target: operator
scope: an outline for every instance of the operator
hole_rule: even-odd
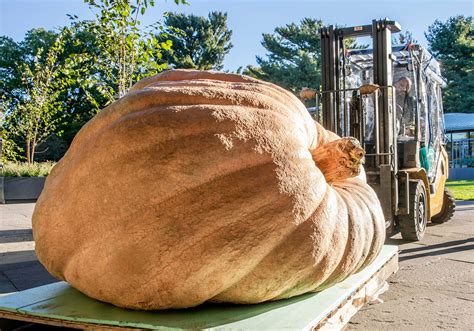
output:
[[[399,134],[401,136],[405,136],[414,137],[414,128],[413,109],[414,101],[412,96],[410,96],[410,92],[412,88],[412,81],[407,76],[401,76],[394,85],[396,91],[397,113],[397,122]]]

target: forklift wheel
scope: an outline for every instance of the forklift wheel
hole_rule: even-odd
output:
[[[444,188],[443,205],[442,209],[440,213],[433,217],[432,216],[431,222],[439,224],[444,223],[450,220],[452,217],[454,213],[456,205],[455,200],[451,192],[446,188]]]
[[[401,234],[403,239],[413,241],[418,241],[423,238],[427,224],[427,209],[426,190],[423,181],[419,180],[410,180],[409,197],[409,215],[399,215],[399,225]]]

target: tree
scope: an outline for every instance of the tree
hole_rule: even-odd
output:
[[[78,131],[85,123],[110,101],[109,94],[103,92],[102,84],[94,84],[89,77],[98,78],[102,76],[96,68],[96,59],[100,54],[97,44],[97,36],[87,29],[82,28],[72,23],[64,37],[62,51],[58,54],[53,87],[57,93],[54,102],[61,111],[55,113],[55,131],[43,142],[42,151],[36,158],[54,160],[59,159]],[[34,62],[44,65],[46,55],[59,35],[56,31],[47,31],[40,28],[28,31],[23,40],[17,43],[6,37],[0,37],[0,53],[5,55],[0,58],[0,93],[3,103],[5,121],[2,125],[4,129],[2,136],[5,140],[4,148],[9,148],[8,159],[16,159],[15,154],[24,152],[25,141],[22,137],[14,134],[14,128],[7,130],[6,126],[13,121],[12,116],[20,116],[21,113],[17,111],[18,104],[28,93],[23,77],[26,73],[21,69],[26,65],[34,71]],[[39,48],[42,55],[38,56]],[[50,142],[56,142],[52,146]]]
[[[8,91],[7,95],[2,94],[3,101],[7,108],[12,109],[6,115],[3,125],[7,128],[7,138],[20,137],[25,145],[25,156],[28,163],[33,163],[37,146],[46,140],[55,130],[59,119],[57,115],[61,112],[61,106],[55,101],[58,94],[57,79],[60,65],[58,59],[64,48],[64,36],[69,32],[64,28],[56,37],[49,49],[45,50],[40,43],[32,43],[31,40],[42,41],[47,44],[52,40],[29,38],[36,34],[32,32],[28,33],[23,45],[13,45],[10,40],[4,39],[7,49],[14,49],[18,55],[22,55],[20,51],[23,46],[23,52],[29,53],[35,52],[29,61],[25,58],[21,58],[17,65],[19,75],[12,78],[17,87]],[[55,34],[40,30],[36,32],[51,38]]]
[[[411,31],[407,30],[403,32],[401,32],[396,36],[399,38],[392,39],[392,43],[395,44],[403,45],[410,44],[412,43],[417,44],[418,42],[414,37]]]
[[[263,38],[262,45],[268,52],[265,58],[257,56],[256,61],[259,67],[249,66],[244,69],[244,73],[264,80],[270,81],[291,90],[296,93],[304,87],[319,88],[320,82],[320,45],[319,30],[323,25],[321,20],[305,18],[298,24],[292,23],[282,27],[276,27],[274,34],[263,34]]]
[[[71,28],[73,35],[67,42],[66,48],[69,52],[67,60],[68,66],[63,72],[68,79],[64,91],[59,97],[63,103],[66,110],[65,119],[61,127],[64,132],[63,139],[69,144],[82,126],[101,109],[124,95],[133,84],[141,78],[155,74],[167,68],[167,63],[162,57],[162,52],[169,49],[171,45],[169,38],[156,39],[164,33],[156,33],[162,29],[159,21],[147,26],[141,27],[140,17],[145,14],[148,8],[155,5],[154,0],[119,0],[113,1],[105,0],[99,1],[85,0],[95,14],[95,21],[80,20],[76,15],[69,15],[72,21]],[[176,4],[185,3],[185,0],[173,0]]]
[[[159,42],[155,36],[157,30],[161,29],[160,23],[156,22],[146,27],[141,27],[140,17],[145,14],[146,10],[155,4],[153,0],[136,0],[132,1],[122,0],[111,1],[105,0],[100,1],[84,0],[96,15],[95,20],[80,20],[76,15],[68,15],[72,21],[70,28],[73,34],[66,44],[68,55],[65,59],[67,66],[63,71],[65,85],[59,97],[65,108],[64,120],[60,126],[63,132],[63,138],[68,146],[80,128],[101,109],[124,95],[135,82],[144,77],[155,74],[167,68],[167,64],[162,58],[162,51],[168,49],[171,45],[171,41],[165,38]],[[175,0],[175,3],[185,3],[185,0]]]
[[[58,36],[56,32],[39,29],[32,29],[26,33],[24,40],[18,43],[6,36],[0,36],[0,52],[2,55],[0,58],[0,96],[2,101],[10,100],[12,102],[16,102],[20,100],[24,90],[24,82],[22,78],[22,68],[26,63],[32,70],[34,66],[34,58],[41,53],[41,57],[35,59],[41,63],[45,63],[47,51],[52,46]]]
[[[293,23],[280,27],[275,28],[274,34],[263,34],[262,46],[267,50],[266,59],[257,55],[256,60],[259,67],[247,66],[242,73],[275,83],[297,93],[304,87],[318,89],[321,83],[320,60],[320,53],[321,49],[320,42],[319,29],[323,26],[323,22],[319,19],[303,18],[299,24]],[[356,45],[354,41],[350,39],[346,41],[346,48],[353,48],[362,47]]]
[[[162,50],[169,50],[172,42],[168,39],[158,40],[155,35],[156,29],[160,27],[159,21],[142,29],[139,15],[144,15],[149,6],[154,6],[154,0],[137,0],[133,1],[125,0],[103,0],[99,2],[95,0],[84,0],[96,13],[96,21],[82,21],[75,23],[78,27],[89,31],[96,36],[96,46],[99,53],[94,57],[97,61],[95,65],[102,75],[95,83],[108,82],[103,86],[111,101],[123,96],[134,83],[142,77],[155,74],[167,68],[167,63],[162,60]],[[187,3],[183,0],[175,0],[175,4]]]
[[[164,23],[166,35],[158,36],[158,39],[168,38],[172,41],[173,48],[164,51],[165,60],[175,68],[187,68],[203,70],[216,69],[222,69],[224,57],[230,50],[233,46],[230,41],[232,33],[227,27],[227,14],[219,12],[210,12],[207,18],[201,16],[170,13],[166,16]]]
[[[139,19],[145,12],[148,7],[154,5],[154,0],[85,0],[96,14],[96,19],[91,21],[80,20],[76,15],[69,15],[72,23],[64,30],[66,34],[40,29],[34,29],[28,32],[24,40],[18,43],[7,37],[0,37],[0,94],[3,114],[0,133],[5,142],[10,160],[25,146],[26,160],[33,161],[40,142],[47,144],[61,136],[65,150],[81,127],[102,108],[125,94],[136,81],[145,76],[154,74],[167,67],[161,52],[171,46],[171,41],[167,39],[158,41],[155,35],[160,26],[158,22],[141,29]],[[25,126],[35,122],[41,125],[46,125],[48,129],[47,134],[35,137],[25,133]],[[60,51],[55,51],[57,38],[61,35],[61,44]],[[62,154],[54,153],[53,159],[61,158]],[[186,2],[183,0],[175,0],[176,4]],[[34,144],[29,146],[28,140]]]
[[[474,95],[472,92],[474,89],[474,38],[473,21],[472,16],[467,17],[463,16],[450,17],[445,23],[437,20],[429,27],[428,31],[425,35],[429,43],[429,50],[441,63],[442,72],[447,81],[447,86],[443,92],[445,112],[455,112],[474,113]]]

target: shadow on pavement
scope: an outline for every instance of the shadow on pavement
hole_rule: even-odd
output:
[[[421,251],[426,250],[436,249],[439,248],[456,246],[461,245],[472,242],[474,242],[474,238],[467,238],[469,239],[458,240],[441,243],[440,244],[428,245],[421,247],[406,249],[401,250],[401,254],[403,254]]]
[[[393,238],[387,238],[385,242],[385,244],[394,245],[399,245],[404,244],[410,242],[403,239]]]
[[[474,250],[474,245],[466,245],[468,246],[454,247],[435,251],[412,255],[406,256],[400,256],[399,259],[400,263],[402,261],[418,258],[430,256],[436,256],[441,255],[458,252],[470,250]],[[426,247],[429,248],[429,246]]]
[[[38,260],[37,259],[34,249],[29,249],[27,250],[11,251],[5,252],[1,252],[0,255],[0,271],[5,270],[5,266],[14,265],[12,264]]]
[[[26,262],[22,262],[0,265],[0,278],[4,283],[7,279],[15,289],[20,291],[35,287],[59,281],[49,274],[39,261],[28,261]],[[0,290],[3,288],[0,285]],[[6,290],[2,293],[8,292]]]
[[[459,208],[463,206],[458,206],[456,210],[463,211],[474,211],[474,207],[470,208]]]
[[[0,243],[25,242],[28,241],[33,241],[32,229],[19,229],[17,230],[1,230],[0,233]]]

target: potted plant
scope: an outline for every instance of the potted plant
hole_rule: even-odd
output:
[[[31,164],[20,162],[8,162],[3,164],[0,170],[0,203],[10,202],[31,201],[36,201],[41,193],[42,189],[43,189],[46,177],[49,173],[54,165],[55,164],[52,162],[31,163]]]

